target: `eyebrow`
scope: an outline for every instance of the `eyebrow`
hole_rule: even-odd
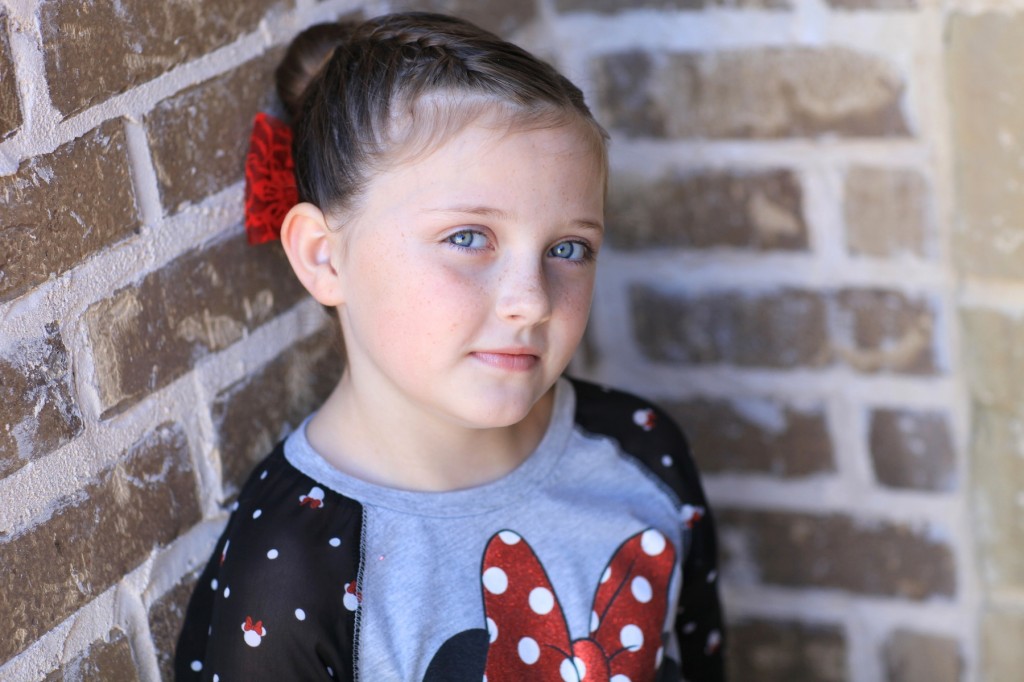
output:
[[[511,220],[513,216],[508,212],[498,208],[480,205],[457,205],[455,206],[430,209],[430,213],[455,213],[475,215],[503,220]],[[604,232],[604,225],[600,222],[582,218],[570,221],[578,227],[593,230],[599,232]]]

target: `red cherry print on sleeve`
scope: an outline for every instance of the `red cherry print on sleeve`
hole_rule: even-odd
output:
[[[253,621],[251,616],[246,616],[245,622],[241,624],[241,628],[244,634],[244,640],[247,645],[254,648],[260,645],[263,637],[267,635],[267,630],[263,625],[262,620]]]
[[[690,529],[703,518],[705,511],[703,507],[695,506],[685,504],[680,511],[680,516],[685,528]]]
[[[647,408],[636,410],[633,415],[633,422],[645,431],[650,431],[656,426],[656,414],[653,409]]]
[[[353,612],[357,610],[362,599],[361,595],[356,589],[355,581],[345,583],[344,590],[343,603],[346,609]]]
[[[299,496],[299,500],[300,506],[307,506],[313,509],[318,509],[322,507],[325,494],[321,488],[317,486],[313,486],[308,494]]]

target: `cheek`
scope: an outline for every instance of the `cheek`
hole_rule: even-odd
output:
[[[374,296],[365,302],[374,307],[372,320],[375,328],[376,343],[392,351],[391,355],[411,360],[421,359],[430,356],[441,344],[459,341],[459,333],[473,327],[484,297],[483,287],[476,281],[435,263],[397,262],[380,270],[375,277]]]
[[[588,277],[570,278],[563,282],[558,291],[555,300],[564,329],[567,336],[575,336],[577,340],[581,338],[588,320],[594,288],[594,278],[591,273]]]

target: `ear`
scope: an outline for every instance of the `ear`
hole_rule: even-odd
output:
[[[337,244],[338,234],[329,228],[322,211],[313,204],[304,202],[294,206],[285,217],[280,235],[282,244],[296,276],[314,298],[323,305],[333,307],[340,305],[343,301],[339,274],[332,260]]]

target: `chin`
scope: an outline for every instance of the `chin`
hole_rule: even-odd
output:
[[[481,399],[466,405],[462,413],[462,420],[466,425],[476,428],[486,429],[491,428],[504,428],[518,424],[528,417],[538,399],[531,399],[532,397],[514,395],[501,398],[492,398]]]

